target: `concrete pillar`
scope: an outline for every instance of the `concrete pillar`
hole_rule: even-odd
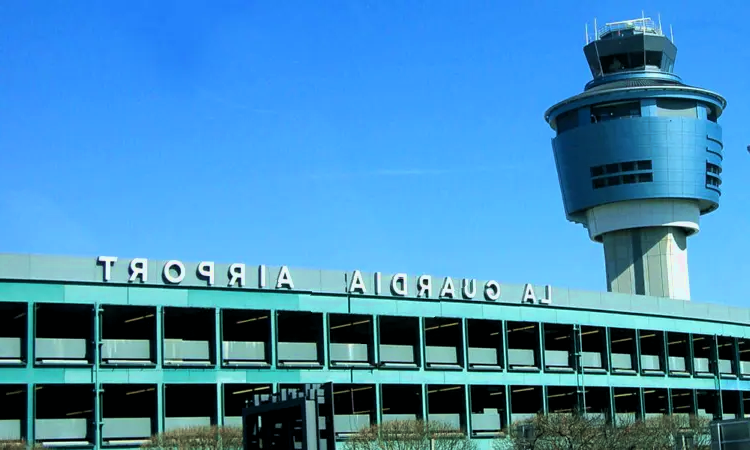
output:
[[[665,226],[629,229],[609,232],[601,235],[604,246],[608,291],[615,292],[690,300],[690,292],[687,259],[687,234],[682,228]]]

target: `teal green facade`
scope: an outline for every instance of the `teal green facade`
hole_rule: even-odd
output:
[[[334,382],[334,392],[346,399],[334,403],[339,442],[361,425],[408,416],[454,421],[487,448],[512,423],[537,412],[569,412],[573,407],[617,419],[619,415],[698,414],[722,417],[744,417],[750,392],[750,309],[623,294],[578,291],[537,285],[510,285],[474,280],[477,295],[468,300],[460,293],[464,280],[455,279],[455,298],[441,297],[446,278],[432,278],[432,290],[416,298],[420,275],[406,275],[407,295],[388,289],[392,275],[247,266],[245,287],[226,285],[230,265],[214,265],[214,284],[198,276],[202,264],[184,264],[184,279],[172,284],[162,275],[180,275],[163,261],[148,261],[148,280],[130,281],[128,260],[114,262],[108,282],[98,259],[0,254],[0,400],[0,434],[54,444],[133,447],[146,435],[189,424],[238,424],[238,405],[254,394],[312,383]],[[46,392],[75,393],[70,404],[81,401],[79,410],[68,411]],[[138,337],[127,326],[147,320],[152,324]],[[277,287],[278,275],[286,269],[294,286]],[[351,286],[360,274],[366,294]],[[341,335],[352,326],[365,331]],[[377,279],[383,280],[377,295]]]

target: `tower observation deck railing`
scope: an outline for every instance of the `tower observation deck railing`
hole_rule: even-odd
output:
[[[596,23],[594,26],[594,33],[592,37],[587,31],[587,44],[600,39],[624,33],[639,34],[647,34],[659,36],[664,36],[661,25],[661,20],[657,24],[653,19],[644,17],[630,20],[607,23],[603,26],[596,28]]]

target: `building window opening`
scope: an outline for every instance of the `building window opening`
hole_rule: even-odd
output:
[[[169,384],[164,386],[165,398],[165,431],[195,427],[203,427],[216,424],[217,388],[215,384]]]
[[[233,427],[242,427],[242,410],[248,405],[253,405],[256,397],[260,400],[265,401],[269,400],[273,392],[271,384],[223,384],[224,394],[224,403],[223,422],[224,426]]]
[[[504,363],[502,354],[503,352],[503,342],[502,321],[478,319],[467,319],[468,337],[468,363],[470,369],[479,370],[501,370]]]
[[[738,339],[739,360],[740,370],[740,374],[742,378],[750,378],[750,339],[744,339],[740,338],[742,339]],[[750,404],[748,404],[748,411],[750,411]]]
[[[156,338],[156,308],[152,307],[104,305],[102,309],[101,324],[102,341],[101,352],[101,364],[132,365],[155,365],[156,346],[158,342]]]
[[[477,386],[470,386],[471,404],[471,423],[472,437],[498,437],[507,425],[506,402],[506,390],[505,386]]]
[[[672,415],[676,417],[679,421],[678,423],[682,423],[687,424],[691,415],[694,415],[695,409],[693,403],[693,391],[688,389],[671,389],[670,391],[672,407]]]
[[[689,376],[690,372],[689,357],[689,335],[685,333],[669,332],[667,334],[666,332],[668,348],[668,364],[669,374],[672,376]]]
[[[707,420],[721,419],[718,406],[719,398],[716,391],[712,390],[697,390],[697,411],[696,415],[700,418],[709,419]]]
[[[0,399],[2,399],[2,408],[0,408],[0,442],[4,440],[11,441],[29,440],[26,435],[27,407],[27,385],[0,385]]]
[[[718,361],[718,372],[722,378],[736,378],[738,372],[735,366],[735,338],[724,336],[718,336],[717,339]]]
[[[277,315],[278,331],[278,364],[284,366],[296,366],[323,367],[323,346],[324,338],[323,317],[321,313],[291,311],[279,311]]]
[[[368,428],[376,422],[376,403],[375,399],[376,389],[376,385],[348,384],[334,384],[333,392],[334,432],[337,439],[347,438],[352,436],[361,430]]]
[[[663,362],[664,354],[664,332],[660,331],[646,330],[639,330],[641,357],[641,370],[644,375],[664,375],[664,366]]]
[[[372,367],[374,360],[374,332],[373,316],[367,315],[341,314],[330,314],[329,318],[330,348],[330,360],[332,366],[355,367]]]
[[[612,367],[612,372],[619,374],[636,374],[636,354],[635,330],[629,329],[612,328],[610,331],[610,340]]]
[[[271,362],[271,321],[272,315],[270,310],[247,310],[225,309],[221,311],[222,343],[222,365],[229,366],[269,367]]]
[[[656,99],[657,116],[664,117],[681,117],[698,119],[697,106],[697,102],[693,100],[663,98],[663,99]]]
[[[157,428],[157,398],[158,392],[155,385],[122,384],[109,384],[103,386],[102,407],[103,424],[102,431],[102,440],[105,445],[112,445],[133,444],[137,442],[145,442],[152,436]]]
[[[607,360],[606,329],[603,327],[587,326],[582,326],[580,333],[581,344],[582,350],[580,364],[583,371],[587,373],[603,373],[607,371]]]
[[[622,388],[618,387],[613,389],[614,413],[614,419],[617,426],[622,427],[628,426],[634,423],[641,414],[640,407],[640,392],[638,388]]]
[[[35,409],[36,413],[34,430],[36,441],[45,445],[89,445],[93,443],[94,405],[94,390],[92,385],[64,384],[57,385],[36,385],[35,390]]]
[[[538,414],[544,412],[543,399],[543,388],[540,386],[519,386],[510,386],[511,414],[511,423],[516,423],[526,421],[532,419]]]
[[[659,388],[659,389],[648,388],[643,390],[644,396],[645,413],[644,417],[646,420],[659,418],[668,414],[668,390]]]
[[[84,365],[93,362],[94,313],[92,305],[50,304],[36,304],[35,309],[36,332],[35,341],[35,363],[39,365],[43,364],[58,365]]]
[[[215,362],[215,310],[206,308],[165,307],[163,311],[164,317],[164,365],[209,366]]]
[[[638,181],[636,182],[640,183],[653,182],[653,174],[651,173],[640,173],[642,174],[638,174]]]
[[[0,303],[0,366],[7,365],[21,365],[26,363],[27,348],[28,344],[26,337],[28,324],[27,305],[22,303]]]
[[[722,413],[722,417],[724,420],[741,418],[740,411],[741,391],[733,391],[725,390],[721,392],[722,398],[722,405],[723,409]]]
[[[625,53],[620,53],[622,54],[606,55],[601,57],[600,60],[602,69],[604,74],[609,74],[629,70],[633,67],[629,54]]]
[[[723,172],[720,166],[709,162],[707,162],[706,165],[706,169],[707,173],[719,175]]]
[[[507,329],[508,355],[508,366],[510,370],[525,371],[538,371],[540,367],[540,343],[539,324],[528,322],[507,322]]]
[[[593,180],[592,181],[592,185],[594,189],[598,189],[602,188],[607,187],[606,179],[602,178],[598,178]]]
[[[693,335],[692,339],[693,347],[693,361],[694,375],[701,377],[710,377],[713,373],[713,362],[715,358],[715,347],[713,344],[713,337],[706,335]]]
[[[578,110],[572,110],[559,115],[555,120],[556,124],[557,135],[575,128],[578,126],[578,122],[579,114]]]
[[[605,166],[594,166],[590,168],[591,175],[592,177],[596,177],[601,176],[605,174]]]
[[[707,106],[707,120],[708,120],[715,123],[717,122],[717,118],[718,116],[715,108],[710,106]]]
[[[435,422],[443,425],[447,428],[453,430],[466,430],[466,402],[464,386],[460,385],[427,385],[428,399],[428,421]]]
[[[589,387],[591,388],[586,388],[584,393],[586,413],[588,417],[599,419],[602,423],[608,420],[611,412],[610,397],[610,391],[609,387]]]
[[[663,53],[659,51],[646,51],[646,66],[650,66],[656,68],[662,68],[662,57]]]
[[[378,317],[379,335],[379,353],[380,363],[386,367],[393,367],[414,368],[420,366],[420,332],[419,319],[415,317],[381,316]]]
[[[640,117],[641,115],[641,107],[640,102],[636,101],[637,102],[623,102],[599,105],[593,106],[591,109],[591,117],[592,123],[598,123],[618,119]]]
[[[422,387],[419,385],[412,385],[400,384],[398,385],[381,385],[382,421],[384,422],[400,420],[417,420],[424,419],[422,400]]]
[[[551,414],[572,414],[579,411],[579,402],[576,387],[570,386],[549,386],[547,392],[548,412]]]
[[[425,363],[427,368],[454,369],[460,369],[463,365],[463,325],[461,319],[453,318],[426,318],[424,321],[425,345]]]
[[[575,343],[572,325],[548,324],[544,323],[542,326],[544,334],[544,360],[545,370],[559,372],[570,372],[574,371],[575,363],[574,365]]]

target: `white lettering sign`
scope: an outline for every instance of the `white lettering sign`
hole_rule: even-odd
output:
[[[413,297],[442,300],[451,300],[455,299],[470,300],[480,299],[493,302],[501,300],[502,288],[498,281],[492,280],[484,282],[482,294],[478,297],[477,279],[464,278],[456,281],[450,277],[435,280],[430,276],[425,274],[411,277],[404,273],[397,273],[388,280],[388,288],[385,294],[397,297],[408,297],[411,289],[415,289]],[[242,263],[231,263],[227,267],[224,281],[218,280],[217,267],[213,261],[202,261],[188,270],[180,260],[168,260],[161,268],[161,283],[172,285],[187,284],[213,286],[217,285],[232,288],[245,288],[248,283],[247,266]],[[257,265],[257,289],[265,289],[269,286],[275,289],[295,290],[295,284],[290,269],[286,266],[280,266],[274,281],[266,265]],[[127,263],[128,271],[127,283],[149,283],[149,261],[145,258],[133,258]],[[359,270],[354,270],[350,278],[345,277],[344,293],[367,295],[368,290],[363,273]],[[522,295],[521,303],[548,305],[552,303],[552,286],[545,286],[544,298],[537,298],[532,284],[525,284]],[[118,258],[113,256],[99,256],[95,263],[102,268],[102,281],[113,282],[113,269],[118,262]],[[378,296],[383,294],[383,276],[381,272],[374,272],[372,276],[371,292]]]
[[[352,276],[352,279],[348,289],[349,293],[355,293],[364,294],[366,293],[366,289],[362,275],[359,270],[355,270]]]
[[[499,299],[501,293],[500,286],[495,280],[489,280],[485,285],[485,299],[491,301],[495,301]]]
[[[552,303],[552,287],[548,285],[545,288],[545,296],[539,299],[535,296],[533,288],[531,284],[526,284],[524,290],[522,298],[522,302],[525,303],[548,305]]]
[[[130,274],[129,278],[129,282],[134,282],[139,277],[141,278],[141,282],[145,283],[148,279],[147,272],[147,259],[143,258],[135,258],[130,261],[129,270]]]
[[[420,275],[417,280],[417,297],[423,297],[429,298],[432,291],[432,278],[428,275]]]
[[[205,261],[200,263],[199,264],[197,270],[197,276],[201,279],[206,280],[209,286],[213,286],[215,281],[214,274],[214,262]]]
[[[454,299],[454,287],[452,279],[449,277],[445,277],[444,281],[441,289],[439,295],[440,298],[445,298]]]
[[[406,296],[408,293],[408,283],[406,274],[401,273],[393,276],[391,280],[390,287],[392,295],[397,296]]]
[[[179,261],[175,260],[170,260],[164,265],[163,270],[163,276],[166,282],[170,284],[177,284],[181,283],[184,279],[185,275],[185,268],[183,264]],[[173,275],[173,271],[177,273]]]
[[[245,264],[234,263],[229,266],[228,273],[229,280],[227,285],[230,287],[237,285],[240,287],[245,287]]]
[[[104,269],[103,280],[106,282],[110,281],[111,277],[111,269],[114,264],[118,259],[117,257],[105,256],[100,256],[97,261],[102,264]]]
[[[277,289],[285,288],[290,289],[294,289],[294,284],[292,280],[291,275],[287,266],[282,266],[279,271],[276,284]]]

